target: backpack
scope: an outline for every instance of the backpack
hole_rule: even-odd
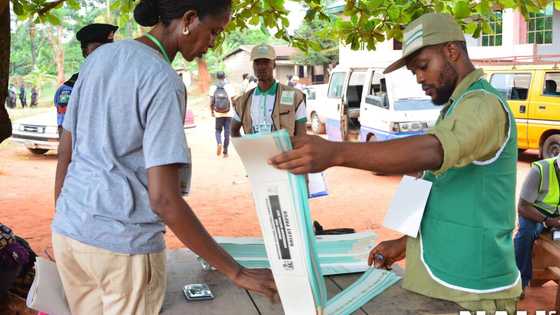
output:
[[[228,113],[230,110],[231,104],[230,99],[225,89],[223,84],[218,84],[214,93],[213,98],[213,108],[215,112],[222,113]]]

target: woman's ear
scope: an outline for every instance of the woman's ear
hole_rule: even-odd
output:
[[[199,22],[199,19],[197,13],[193,10],[188,10],[190,11],[186,11],[182,18],[183,24],[183,30],[182,30],[184,35],[188,35],[197,26]]]

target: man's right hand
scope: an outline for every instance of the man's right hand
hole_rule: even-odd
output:
[[[276,299],[277,294],[277,290],[272,273],[270,269],[255,269],[241,268],[239,272],[235,276],[232,280],[236,285],[242,288],[256,292],[264,295],[274,302]]]
[[[337,165],[337,161],[338,143],[326,140],[318,136],[312,135],[304,135],[292,138],[293,150],[277,155],[269,160],[269,164],[279,169],[286,170],[295,174],[303,174],[320,172],[330,167]]]
[[[368,258],[368,266],[374,264],[374,267],[378,268],[382,268],[389,269],[392,265],[392,264],[405,258],[406,250],[406,235],[398,239],[386,241],[380,243],[374,248],[371,251]],[[376,259],[376,257],[381,257],[384,259]]]
[[[550,228],[555,228],[560,227],[560,217],[557,217],[553,218],[548,218],[545,222],[546,226]]]

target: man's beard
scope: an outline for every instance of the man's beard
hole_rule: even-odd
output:
[[[439,82],[442,86],[435,88],[436,92],[436,98],[432,101],[436,105],[442,105],[448,102],[455,89],[457,82],[458,75],[456,71],[449,62],[446,62],[444,68],[440,74],[439,78]]]

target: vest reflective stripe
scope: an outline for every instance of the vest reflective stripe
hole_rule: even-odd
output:
[[[421,259],[427,271],[433,280],[442,285],[452,289],[479,294],[502,291],[515,286],[519,282],[520,274],[515,262],[512,235],[515,224],[515,195],[517,152],[517,135],[515,121],[505,101],[498,92],[485,80],[481,79],[471,85],[463,95],[480,92],[495,95],[507,113],[509,125],[509,136],[497,155],[484,163],[473,163],[460,168],[452,168],[437,177],[431,172],[426,172],[425,179],[433,183],[431,191],[422,221],[420,235]],[[451,113],[457,105],[461,103],[460,98],[451,105],[447,114]]]
[[[539,193],[537,199],[534,203],[534,206],[547,213],[553,215],[558,211],[558,207],[560,203],[560,191],[558,175],[554,163],[556,163],[556,158],[551,158],[533,163],[533,165],[537,166],[539,170],[541,181],[540,179]]]

